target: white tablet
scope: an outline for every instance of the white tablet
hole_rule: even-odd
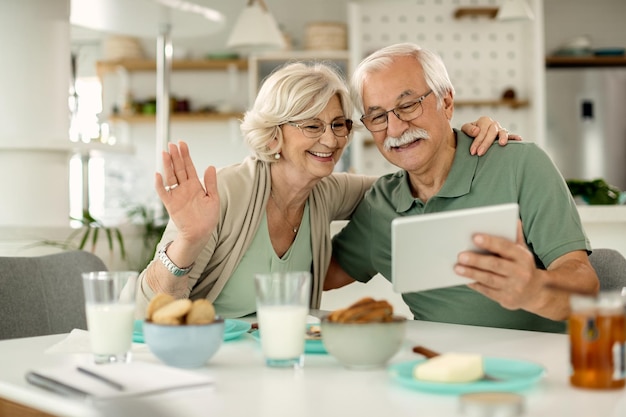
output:
[[[476,233],[484,233],[502,237],[515,241],[519,208],[517,203],[503,204],[429,214],[402,217],[394,219],[391,226],[392,246],[392,282],[394,291],[401,293],[421,291],[471,283],[470,279],[456,275],[453,269],[459,253],[468,250],[478,250],[472,242],[472,236]]]

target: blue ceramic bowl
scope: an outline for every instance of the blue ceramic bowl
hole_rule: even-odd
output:
[[[213,323],[198,325],[170,325],[156,324],[146,320],[143,324],[143,330],[145,342],[153,354],[163,362],[168,365],[181,368],[198,368],[206,365],[209,360],[218,350],[222,343],[224,335],[224,319],[216,319]]]

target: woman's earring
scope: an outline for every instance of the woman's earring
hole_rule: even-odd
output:
[[[274,158],[275,160],[279,160],[281,157],[280,153],[278,152],[274,154]]]

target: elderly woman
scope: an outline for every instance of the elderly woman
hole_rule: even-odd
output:
[[[347,85],[336,71],[324,64],[291,63],[274,72],[264,83],[251,110],[246,112],[241,128],[245,139],[254,154],[240,163],[220,169],[208,167],[204,174],[204,186],[198,177],[186,143],[169,144],[169,153],[163,152],[164,175],[156,174],[155,188],[169,214],[170,219],[153,260],[141,274],[138,283],[138,311],[142,313],[155,293],[166,292],[178,298],[207,299],[214,303],[218,315],[227,318],[241,317],[256,312],[253,278],[255,273],[294,270],[311,270],[313,277],[311,308],[318,308],[331,253],[330,221],[348,219],[375,178],[335,172],[335,167],[348,143],[353,122],[348,117],[354,112]],[[481,118],[478,124],[465,124],[464,130],[473,137],[480,133],[481,148],[490,145],[498,135],[505,144],[508,137],[505,131],[489,118]]]

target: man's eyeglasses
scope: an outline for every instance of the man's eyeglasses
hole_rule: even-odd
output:
[[[423,110],[422,103],[425,98],[433,92],[431,90],[415,100],[401,104],[391,110],[383,111],[378,111],[361,117],[361,121],[369,131],[374,132],[382,131],[386,129],[388,125],[388,113],[393,112],[398,119],[406,122],[411,121],[421,116]]]
[[[293,126],[298,127],[306,137],[313,139],[321,137],[326,130],[326,126],[330,125],[332,131],[335,136],[343,137],[348,136],[352,128],[353,120],[342,117],[332,120],[329,124],[319,119],[312,119],[299,122],[287,122],[286,124]]]

